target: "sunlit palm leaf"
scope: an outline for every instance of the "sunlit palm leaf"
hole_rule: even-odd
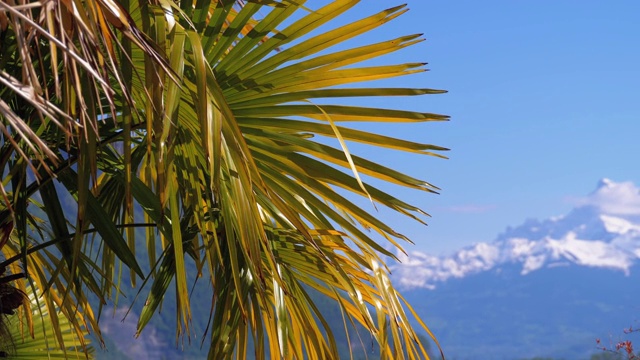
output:
[[[96,296],[102,301],[117,293],[120,273],[116,271],[115,258],[131,269],[131,278],[144,275],[135,258],[135,227],[146,227],[151,286],[137,328],[142,332],[174,281],[179,335],[192,335],[188,279],[203,275],[213,289],[210,326],[210,358],[244,358],[252,342],[257,358],[337,358],[333,333],[307,291],[314,289],[338,303],[348,323],[363,325],[374,336],[384,357],[427,357],[405,312],[406,305],[391,285],[384,261],[395,254],[381,238],[401,250],[400,240],[409,240],[356,203],[347,193],[363,196],[423,223],[424,211],[366,182],[361,175],[428,192],[437,192],[435,186],[350,152],[348,141],[438,157],[446,149],[349,128],[347,121],[400,123],[448,120],[446,116],[405,110],[365,108],[345,105],[350,97],[408,96],[443,93],[432,89],[363,88],[352,84],[414,74],[424,70],[422,62],[366,67],[359,63],[421,42],[419,34],[333,52],[331,47],[390,22],[406,11],[404,6],[394,7],[338,28],[321,28],[356,5],[358,0],[336,0],[319,9],[309,10],[303,1],[167,1],[147,2],[81,1],[48,2],[57,15],[38,17],[42,10],[2,5],[12,26],[2,29],[17,45],[0,48],[0,62],[13,65],[4,82],[16,82],[20,62],[36,64],[28,68],[44,75],[27,77],[23,87],[0,92],[0,115],[5,121],[4,143],[0,150],[0,164],[12,169],[4,183],[7,206],[25,205],[15,212],[20,234],[5,254],[19,258],[39,287],[55,289],[81,305],[89,327],[98,330],[86,296]],[[39,194],[49,227],[31,220],[32,236],[27,240],[27,205]],[[26,46],[29,37],[20,32],[25,23],[46,44],[36,56],[11,53]],[[34,243],[55,246],[55,251],[43,250],[26,255]],[[35,159],[50,169],[28,171],[28,165]],[[77,209],[62,216],[64,200],[77,204]],[[52,294],[44,298],[71,316]],[[86,241],[97,231],[99,246]],[[49,182],[54,173],[64,188]],[[326,105],[326,99],[339,99],[339,104]],[[199,274],[187,274],[192,263]],[[76,333],[83,327],[73,323]],[[45,182],[33,182],[36,175]]]
[[[351,169],[343,149],[334,149],[305,135],[314,134],[348,139],[386,147],[435,155],[444,148],[409,142],[341,127],[338,134],[322,121],[328,116],[334,121],[381,121],[392,122],[446,120],[446,116],[406,111],[295,104],[315,98],[408,95],[442,93],[436,90],[402,89],[324,89],[331,86],[409,74],[423,64],[412,64],[347,70],[342,67],[396,50],[416,42],[417,36],[361,48],[347,56],[345,51],[297,62],[328,47],[392,19],[403,12],[402,7],[393,8],[345,27],[327,32],[269,56],[272,51],[309,32],[353,6],[356,1],[335,1],[326,8],[309,14],[272,37],[267,36],[297,5],[274,9],[243,38],[239,30],[256,12],[257,4],[249,4],[230,20],[230,28],[214,24],[224,35],[211,42],[205,29],[197,38],[190,30],[184,53],[184,84],[179,106],[172,97],[169,101],[179,107],[160,128],[173,124],[175,137],[165,137],[153,156],[147,153],[147,161],[153,161],[160,151],[166,151],[180,166],[175,178],[181,186],[181,211],[192,210],[208,262],[215,294],[211,356],[215,358],[233,356],[234,344],[245,344],[247,333],[258,339],[268,338],[271,353],[283,353],[287,358],[316,353],[319,358],[334,352],[325,338],[312,331],[308,338],[298,330],[316,323],[308,305],[288,302],[302,283],[312,286],[318,282],[331,290],[323,292],[332,297],[346,297],[340,302],[356,306],[347,308],[347,314],[376,334],[388,356],[417,339],[393,289],[389,286],[380,254],[393,255],[358,228],[357,224],[374,229],[389,240],[404,237],[336,192],[331,186],[338,186],[358,194],[373,193],[376,201],[420,220],[421,210],[368,185],[364,188],[358,185],[355,176],[327,166],[325,161]],[[319,259],[315,269],[302,261],[289,263],[276,255],[267,224],[297,234],[299,244],[310,251],[309,258]],[[430,185],[354,155],[356,170],[371,176],[428,191],[438,190]],[[347,231],[331,235],[332,242],[343,235],[352,241],[358,251],[348,247],[339,250],[321,247],[322,238],[311,235],[315,229],[331,232],[336,224]],[[375,309],[381,318],[399,319],[398,327],[385,325],[371,317],[366,304],[382,304]],[[142,314],[153,311],[162,295],[153,291]],[[336,253],[348,253],[351,272],[345,272],[345,264]],[[188,304],[186,291],[177,287],[180,304]],[[182,30],[178,21],[174,29],[173,45]],[[412,356],[422,353],[417,345],[407,349]],[[157,188],[159,179],[147,181],[148,188]],[[183,326],[188,329],[188,313],[182,313]],[[247,319],[264,319],[249,326],[244,325]],[[181,277],[180,264],[171,270]],[[187,194],[199,194],[195,201]],[[325,273],[333,274],[329,278],[318,276]],[[192,171],[185,171],[186,164],[190,164]],[[173,257],[180,255],[174,246]],[[302,121],[301,116],[313,121]]]
[[[31,307],[5,319],[13,345],[8,352],[11,358],[20,359],[39,359],[48,358],[52,359],[83,358],[93,359],[94,350],[89,344],[86,331],[76,332],[68,317],[61,312],[57,314],[58,323],[54,325],[54,322],[50,321],[50,311],[41,299],[37,299],[32,287],[28,287],[29,301]],[[24,311],[30,311],[29,316],[32,320],[33,333],[31,335],[27,330],[27,317]],[[58,341],[51,335],[57,332],[61,332],[61,336]],[[54,307],[53,311],[60,311]]]

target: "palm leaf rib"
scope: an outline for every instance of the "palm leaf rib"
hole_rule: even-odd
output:
[[[43,292],[42,303],[30,305],[41,310],[50,345],[39,349],[54,355],[72,349],[90,353],[83,336],[90,330],[100,339],[99,319],[103,304],[119,301],[124,288],[122,265],[145,300],[138,322],[138,335],[153,320],[168,293],[175,292],[178,341],[200,335],[211,359],[243,359],[253,352],[256,358],[324,359],[344,357],[336,338],[346,335],[349,343],[358,341],[352,329],[362,329],[372,335],[382,358],[429,358],[418,338],[419,330],[434,336],[392,285],[385,261],[393,261],[407,238],[357,202],[363,197],[424,224],[426,212],[376,185],[382,182],[431,193],[440,191],[436,186],[350,151],[351,143],[442,158],[446,148],[349,127],[350,122],[382,123],[427,126],[429,122],[449,120],[445,115],[401,109],[372,108],[348,105],[351,99],[440,94],[446,91],[424,88],[392,88],[368,83],[424,72],[424,62],[366,66],[361,63],[421,43],[422,35],[408,35],[350,48],[342,44],[399,18],[408,10],[405,5],[392,7],[335,28],[331,21],[358,8],[358,0],[334,0],[316,9],[305,0],[185,1],[67,0],[18,5],[13,2],[0,2],[0,164],[4,173],[0,224],[16,222],[16,227],[3,251],[14,274],[23,266],[29,282],[16,281],[20,290]],[[211,289],[211,311],[204,335],[199,330],[190,288],[193,284]],[[334,329],[319,302],[332,301],[343,317],[343,329]],[[24,313],[31,327],[38,323]]]

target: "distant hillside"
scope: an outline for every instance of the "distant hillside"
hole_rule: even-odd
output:
[[[497,359],[514,360],[538,356],[556,359],[587,359],[596,352],[596,337],[607,343],[619,340],[624,336],[622,329],[640,326],[640,305],[637,299],[640,292],[640,267],[634,267],[629,277],[619,272],[573,265],[547,269],[522,276],[515,266],[504,267],[458,279],[453,279],[441,284],[434,290],[423,289],[405,292],[405,296],[430,327],[443,346],[448,359]]]
[[[622,339],[624,328],[640,327],[640,190],[632,183],[617,183],[604,178],[592,193],[579,201],[575,209],[566,215],[544,220],[530,219],[520,226],[509,228],[493,242],[476,244],[442,257],[421,253],[414,253],[402,259],[403,263],[393,268],[394,279],[404,287],[403,293],[436,335],[450,359],[521,359],[542,356],[557,359],[588,359],[597,350],[595,341],[597,337],[608,343]]]

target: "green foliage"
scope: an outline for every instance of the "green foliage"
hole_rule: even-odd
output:
[[[68,318],[57,309],[55,314],[49,314],[46,306],[42,301],[37,299],[33,291],[28,292],[29,302],[28,307],[12,316],[8,316],[4,321],[9,333],[8,339],[12,344],[8,352],[12,359],[31,359],[36,360],[45,358],[54,359],[79,358],[93,358],[95,351],[91,345],[86,330],[79,338]],[[30,291],[33,287],[28,287]],[[30,311],[29,315],[25,311]],[[56,322],[52,321],[55,317]]]
[[[415,314],[391,284],[385,262],[408,239],[352,200],[359,196],[424,223],[426,212],[366,182],[373,179],[432,193],[439,189],[431,184],[350,152],[348,145],[353,142],[436,157],[447,149],[350,128],[348,122],[416,123],[448,120],[447,116],[423,112],[344,105],[355,97],[418,96],[444,92],[431,89],[363,87],[362,82],[409,75],[424,71],[422,62],[365,67],[361,63],[423,41],[417,34],[346,49],[335,46],[396,19],[406,11],[405,6],[392,7],[335,28],[330,25],[334,19],[353,9],[358,0],[335,0],[315,10],[304,1],[154,1],[72,0],[21,5],[0,2],[0,168],[4,177],[1,190],[4,207],[0,223],[16,224],[9,243],[2,249],[15,274],[23,267],[29,278],[42,292],[50,315],[62,313],[79,339],[87,327],[100,339],[98,317],[103,305],[115,298],[127,282],[146,285],[138,325],[140,333],[163,305],[175,309],[177,338],[191,338],[195,315],[190,290],[194,283],[209,290],[208,357],[245,359],[251,350],[257,358],[336,358],[339,352],[333,330],[309,293],[311,288],[337,304],[346,325],[365,328],[380,349],[382,358],[426,358],[428,354],[410,320]],[[142,270],[135,230],[144,229],[144,255],[151,268]],[[53,335],[62,340],[63,331],[51,316]],[[375,236],[386,239],[396,250],[380,243]],[[171,292],[176,304],[162,304]],[[416,318],[421,328],[433,338],[426,325]],[[326,100],[339,99],[339,105],[325,104]]]

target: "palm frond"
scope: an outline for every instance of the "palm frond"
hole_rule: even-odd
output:
[[[443,94],[437,89],[370,87],[365,83],[424,72],[423,62],[369,66],[360,63],[420,43],[421,35],[408,35],[354,48],[331,50],[337,45],[393,21],[407,11],[405,6],[395,6],[339,27],[329,27],[333,20],[356,7],[358,0],[335,0],[318,9],[307,8],[306,1],[175,1],[139,2],[107,0],[91,1],[74,0],[27,6],[1,4],[0,35],[13,40],[0,45],[1,82],[11,85],[0,91],[0,117],[4,123],[0,162],[8,170],[3,187],[8,217],[16,217],[16,234],[3,253],[21,261],[38,288],[48,290],[44,298],[50,315],[61,311],[78,337],[84,328],[100,331],[88,299],[95,297],[103,303],[119,292],[121,272],[116,271],[118,260],[129,269],[133,285],[137,276],[151,283],[138,324],[139,333],[157,311],[167,291],[176,291],[177,336],[194,335],[187,280],[194,276],[205,278],[211,287],[210,358],[245,358],[252,343],[257,358],[338,358],[334,335],[309,292],[315,290],[340,305],[346,323],[360,324],[375,338],[383,358],[428,358],[408,315],[416,316],[392,285],[385,264],[408,239],[355,201],[362,196],[423,223],[426,212],[370,183],[370,178],[431,193],[439,191],[438,187],[351,152],[350,142],[438,157],[447,149],[349,127],[349,122],[418,123],[448,120],[444,115],[400,109],[382,109],[348,105],[351,98]],[[136,228],[144,228],[150,274],[145,274],[136,255]],[[86,323],[76,320],[68,304],[77,304]],[[56,339],[64,339],[54,315],[51,319]],[[34,213],[47,218],[48,226],[36,220]],[[67,213],[64,202],[71,202],[76,209]],[[419,326],[432,335],[421,321]]]
[[[20,359],[39,359],[46,358],[57,359],[78,358],[93,359],[94,350],[91,346],[86,329],[78,333],[67,315],[63,314],[59,307],[49,308],[42,298],[38,298],[33,286],[27,286],[28,297],[26,306],[14,315],[3,317],[3,325],[7,330],[4,352],[11,358]]]

